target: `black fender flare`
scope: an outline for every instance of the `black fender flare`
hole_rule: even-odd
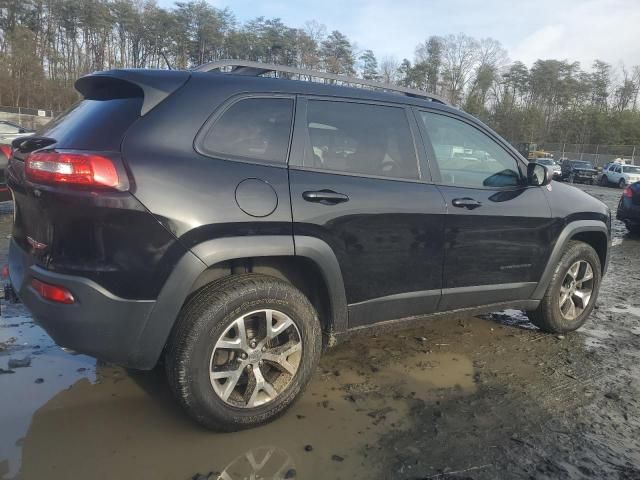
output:
[[[209,240],[195,246],[180,259],[165,283],[146,322],[139,335],[129,363],[137,366],[141,369],[151,369],[156,365],[181,309],[198,277],[210,267],[218,263],[239,258],[281,256],[303,256],[314,262],[321,272],[328,290],[331,304],[330,332],[345,332],[347,327],[347,305],[342,274],[336,257],[329,245],[317,238],[302,236],[294,236],[256,236],[228,237]]]
[[[596,232],[604,234],[607,239],[607,250],[605,253],[605,262],[602,266],[602,273],[605,273],[608,265],[610,244],[610,233],[606,224],[600,221],[594,220],[577,220],[566,225],[557,238],[540,280],[531,297],[534,300],[541,300],[545,294],[552,277],[565,250],[568,243],[576,234],[586,232]]]

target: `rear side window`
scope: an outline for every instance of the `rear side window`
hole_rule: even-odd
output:
[[[70,148],[84,150],[116,151],[120,149],[120,144],[125,133],[128,129],[140,116],[140,112],[143,101],[143,97],[131,97],[100,100],[86,99],[78,103],[40,129],[37,134],[55,139],[57,148]]]
[[[339,172],[398,178],[419,179],[419,174],[416,153],[407,117],[403,108],[355,103],[314,100],[308,100],[306,124],[308,135],[308,142],[304,153],[303,166]]]
[[[199,149],[206,155],[255,160],[274,163],[286,163],[293,113],[293,100],[288,98],[246,98],[233,103],[214,123],[198,144]]]

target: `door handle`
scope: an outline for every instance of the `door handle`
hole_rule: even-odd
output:
[[[452,204],[454,207],[463,208],[470,210],[480,207],[482,203],[478,201],[467,197],[462,198],[452,199]]]
[[[320,203],[326,205],[332,205],[348,201],[350,199],[347,195],[330,190],[323,189],[325,190],[313,191],[307,191],[303,192],[302,197],[307,201],[316,203]]]

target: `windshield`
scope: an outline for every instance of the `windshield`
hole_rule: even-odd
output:
[[[548,165],[552,166],[557,164],[552,160],[548,159],[539,159],[538,158],[537,163],[544,165]]]
[[[572,165],[578,168],[592,169],[593,168],[592,166],[589,162],[583,161],[574,161]]]
[[[624,166],[623,169],[624,173],[640,173],[640,166]]]

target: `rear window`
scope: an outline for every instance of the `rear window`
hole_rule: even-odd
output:
[[[64,148],[86,150],[116,151],[120,149],[120,144],[125,133],[135,120],[139,118],[143,101],[143,97],[133,97],[102,100],[84,99],[40,129],[36,134],[56,139],[56,148]]]
[[[289,98],[246,98],[233,103],[214,123],[198,144],[198,148],[206,155],[217,157],[248,159],[271,163],[286,163],[290,136],[293,112],[293,100]]]

